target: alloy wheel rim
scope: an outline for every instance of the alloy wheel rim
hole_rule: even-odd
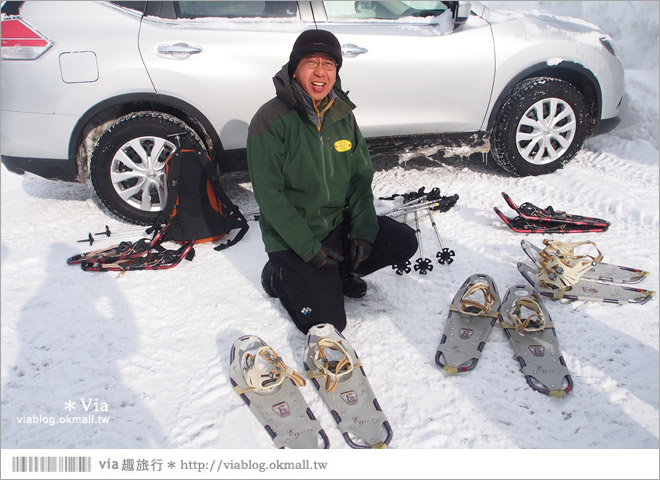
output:
[[[145,212],[155,212],[163,209],[167,201],[166,168],[167,160],[176,149],[174,144],[162,138],[154,136],[144,136],[135,138],[127,142],[116,151],[112,159],[110,173],[111,182],[114,190],[121,199],[132,207]]]
[[[545,98],[533,104],[520,119],[516,131],[516,147],[521,157],[531,164],[540,165],[551,163],[559,159],[572,145],[578,126],[575,113],[571,105],[559,98]]]

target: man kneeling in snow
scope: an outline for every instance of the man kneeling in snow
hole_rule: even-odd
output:
[[[387,266],[399,264],[409,259],[418,248],[414,229],[392,219],[376,215],[371,184],[374,172],[368,148],[352,113],[355,106],[341,89],[338,73],[342,63],[341,47],[334,34],[321,30],[309,30],[302,33],[295,42],[288,62],[274,78],[276,97],[262,106],[252,119],[249,129],[247,150],[249,170],[256,200],[259,205],[262,236],[269,259],[262,272],[262,285],[269,296],[278,297],[298,328],[305,333],[315,324],[330,323],[341,331],[347,326],[343,295],[358,298],[366,295],[367,285],[361,277]]]

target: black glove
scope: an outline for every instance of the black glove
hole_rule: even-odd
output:
[[[339,262],[344,260],[343,256],[337,252],[330,248],[322,246],[318,253],[309,261],[310,264],[318,268],[329,267],[335,266]]]
[[[355,271],[363,261],[370,257],[372,253],[373,249],[373,244],[367,240],[361,239],[352,239],[351,246],[351,253],[352,269]]]

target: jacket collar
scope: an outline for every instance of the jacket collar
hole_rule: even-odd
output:
[[[292,88],[295,96],[301,99],[298,103],[298,111],[304,110],[305,114],[310,121],[320,130],[325,118],[326,112],[332,107],[333,103],[337,100],[338,96],[332,89],[326,98],[322,101],[320,105],[316,106],[310,95],[306,93],[296,80],[294,78],[291,82]]]
[[[303,118],[309,118],[312,123],[318,128],[318,115],[311,98],[300,86],[294,87],[294,83],[298,84],[289,76],[287,63],[282,68],[273,78],[277,97],[290,109],[296,109]],[[335,120],[346,115],[356,107],[348,98],[346,94],[341,88],[341,82],[338,75],[329,99],[333,103],[332,108],[327,111],[327,115],[331,120]]]

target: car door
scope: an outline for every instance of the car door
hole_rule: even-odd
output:
[[[272,78],[287,61],[294,41],[301,32],[314,26],[309,2],[233,1],[180,1],[176,2],[149,2],[140,30],[139,45],[145,64],[157,93],[178,98],[195,107],[210,120],[218,133],[225,149],[245,148],[248,125],[256,110],[275,94]]]
[[[356,116],[365,136],[381,136],[422,133],[467,132],[480,130],[490,100],[495,66],[492,35],[488,23],[476,15],[471,15],[463,25],[454,28],[447,2],[416,1],[412,2],[390,1],[383,2],[367,1],[345,2],[324,1],[313,4],[318,27],[333,32],[341,43],[344,57],[340,75],[343,87],[357,105]]]

